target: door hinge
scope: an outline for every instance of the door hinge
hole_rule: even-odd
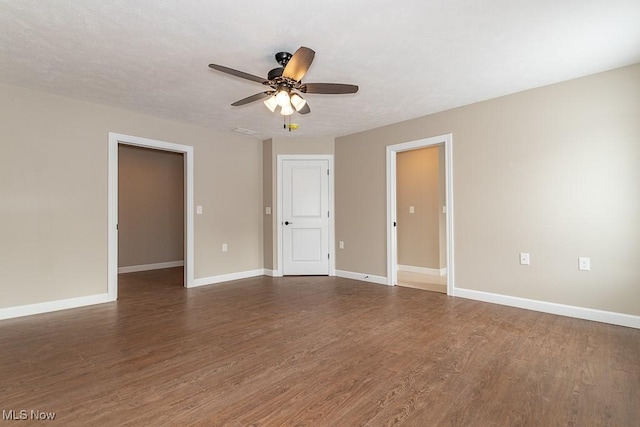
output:
[[[327,213],[327,217],[330,217],[330,213],[329,210]]]
[[[329,175],[330,171],[329,173],[329,169],[327,169],[327,175]]]
[[[330,259],[330,254],[328,254],[328,259]]]

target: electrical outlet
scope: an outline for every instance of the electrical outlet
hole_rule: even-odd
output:
[[[228,251],[228,247],[227,243],[223,243],[222,246],[222,252],[226,252]]]
[[[265,207],[265,214],[267,215],[271,215],[271,207]]]
[[[582,271],[590,271],[590,258],[586,257],[579,257],[579,270]]]
[[[202,214],[203,212],[203,207],[199,205],[197,206],[196,207],[196,214]]]
[[[340,249],[344,249],[344,241],[339,241],[339,247]]]
[[[413,206],[409,206],[409,213],[413,214],[414,212],[415,214],[415,207]]]
[[[530,265],[530,254],[528,253],[520,253],[520,264],[523,265]]]

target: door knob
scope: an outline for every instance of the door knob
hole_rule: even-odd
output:
[[[291,225],[294,223],[287,221],[286,220],[284,224],[286,225],[290,225],[291,223]]]

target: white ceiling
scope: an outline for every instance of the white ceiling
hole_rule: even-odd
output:
[[[282,116],[269,112],[261,102],[231,108],[231,102],[265,90],[260,84],[230,76],[207,68],[212,62],[261,76],[277,66],[273,56],[278,51],[294,52],[301,45],[316,50],[315,60],[303,81],[358,84],[361,91],[352,95],[306,95],[313,113],[292,118],[301,127],[291,135],[310,137],[349,134],[491,98],[640,62],[640,0],[411,0],[391,2],[387,0],[263,1],[174,0],[0,0],[0,81],[192,123],[220,131],[230,131],[237,126],[261,132],[255,137],[261,139],[284,135]]]

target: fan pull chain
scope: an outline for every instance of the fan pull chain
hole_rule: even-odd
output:
[[[287,127],[289,132],[293,131],[292,130],[291,123],[291,115],[287,116],[283,116],[283,129],[287,130]],[[287,126],[287,117],[289,122]]]

